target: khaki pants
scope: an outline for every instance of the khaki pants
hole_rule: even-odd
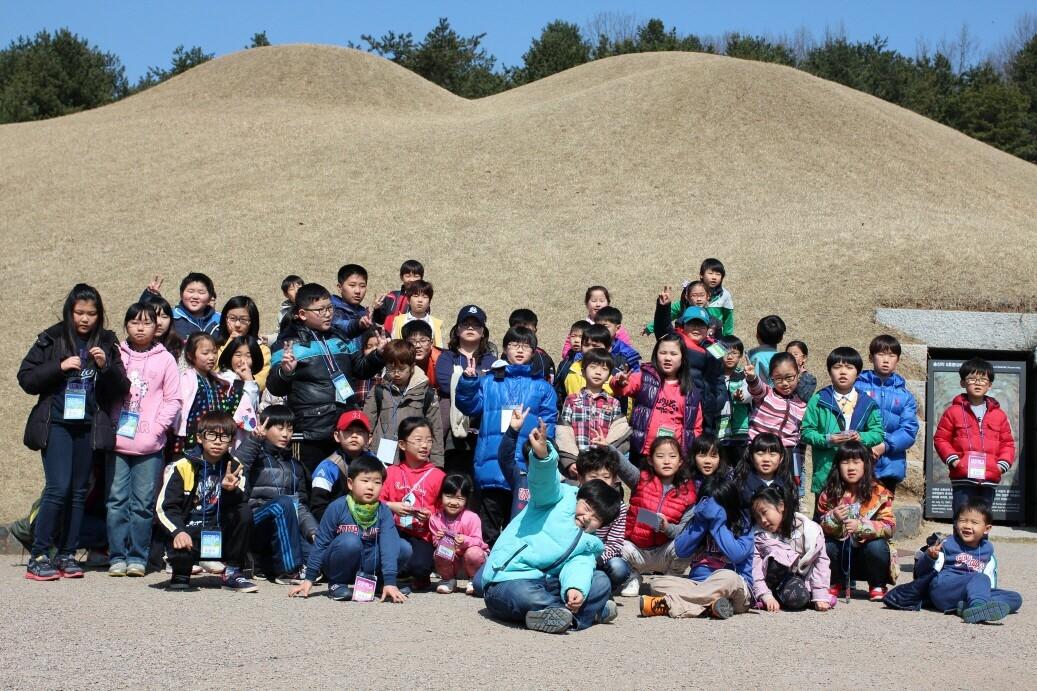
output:
[[[745,613],[749,607],[749,592],[744,579],[735,572],[727,569],[722,569],[714,572],[703,581],[694,581],[688,578],[676,576],[658,576],[650,579],[649,586],[651,594],[664,596],[668,607],[669,616],[673,618],[693,618],[699,616],[718,598],[730,598],[736,613]]]
[[[640,548],[629,541],[625,540],[622,547],[622,557],[630,566],[633,571],[639,574],[645,574],[658,573],[680,575],[689,567],[690,559],[677,559],[672,541],[656,548],[646,549]]]

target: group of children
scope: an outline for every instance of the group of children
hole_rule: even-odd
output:
[[[971,622],[996,621],[1020,607],[1019,595],[997,589],[990,541],[992,491],[1016,458],[1010,425],[989,391],[995,372],[983,359],[968,360],[960,369],[963,389],[939,422],[934,444],[954,483],[955,536],[927,545],[910,584],[887,590],[897,579],[893,498],[918,430],[915,401],[897,370],[902,347],[893,336],[877,336],[869,346],[870,371],[855,348],[837,347],[825,360],[831,384],[818,390],[804,341],[791,341],[780,351],[786,324],[775,314],[759,320],[751,350],[735,334],[734,304],[720,260],[707,259],[676,301],[669,286],[661,290],[645,332],[656,336],[650,359],[642,361],[605,286],[586,290],[587,318],[573,323],[557,363],[537,340],[537,316],[527,308],[513,311],[498,352],[481,306],[464,305],[444,339],[442,319],[432,316],[433,289],[420,263],[410,259],[400,268],[402,286],[365,306],[368,272],[354,263],[340,268],[335,293],[291,275],[282,282],[284,300],[274,333],[263,334],[255,301],[236,295],[217,313],[215,286],[204,273],[185,276],[175,308],[163,298],[158,276],[126,313],[124,342],[108,329],[101,295],[82,283],[67,295],[61,321],[40,334],[17,373],[23,390],[39,397],[26,425],[25,444],[41,452],[46,477],[25,577],[41,581],[84,576],[75,556],[91,481],[104,485],[109,575],[142,576],[151,568],[168,568],[170,590],[192,589],[191,575],[216,572],[227,590],[254,592],[258,573],[304,598],[321,579],[335,600],[404,602],[412,592],[431,589],[482,596],[493,616],[556,634],[616,619],[615,597],[637,597],[642,616],[726,618],[749,610],[830,610],[862,578],[870,600],[909,610],[927,603]],[[808,480],[814,499],[812,512],[801,508]],[[813,475],[804,477],[807,446]]]

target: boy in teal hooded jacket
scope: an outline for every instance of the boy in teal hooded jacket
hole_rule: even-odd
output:
[[[616,604],[610,600],[611,584],[603,572],[595,570],[596,558],[605,547],[593,531],[616,518],[621,504],[621,495],[602,481],[592,481],[578,488],[562,483],[558,470],[558,452],[549,442],[546,423],[541,421],[530,433],[527,455],[530,502],[502,532],[476,579],[491,615],[502,620],[522,622],[530,629],[553,633],[563,633],[571,628],[583,629],[598,623],[610,623],[616,616]]]

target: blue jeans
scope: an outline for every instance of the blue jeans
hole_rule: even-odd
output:
[[[354,533],[341,533],[334,538],[326,550],[321,569],[325,574],[330,585],[352,585],[355,581],[357,575],[360,571],[369,576],[378,575],[380,564],[378,549],[372,544],[366,548],[360,536]],[[312,578],[315,574],[307,574]]]
[[[433,569],[433,562],[434,548],[429,542],[400,531],[399,571],[401,575],[405,574],[419,580],[428,580]]]
[[[31,552],[33,557],[46,553],[51,546],[56,546],[59,554],[72,554],[77,548],[92,467],[93,453],[91,441],[91,425],[67,426],[60,424],[50,424],[47,447],[42,451],[45,480],[45,485],[34,531],[34,539]]]
[[[162,452],[157,452],[150,455],[136,456],[113,453],[108,456],[106,463],[106,473],[108,488],[106,506],[110,563],[123,562],[144,566],[147,561],[151,542],[156,494],[162,466]]]
[[[612,592],[619,590],[630,579],[632,571],[630,566],[625,560],[620,557],[612,557],[605,562],[597,566],[598,570],[604,573],[608,578],[611,584]]]
[[[492,583],[484,587],[484,601],[491,614],[496,618],[503,620],[524,623],[527,612],[553,608],[565,607],[559,579],[553,576],[534,579],[521,579]],[[574,616],[575,623],[578,630],[586,629],[595,624],[611,594],[611,584],[608,577],[602,571],[594,570],[590,591],[585,598],[584,604]]]
[[[971,483],[963,483],[952,485],[952,516],[956,517],[961,506],[965,504],[968,499],[975,497],[984,499],[988,505],[992,510],[994,495],[997,487],[993,485],[982,485]]]

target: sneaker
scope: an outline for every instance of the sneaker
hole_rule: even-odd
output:
[[[353,589],[351,586],[344,584],[333,584],[328,586],[328,595],[332,600],[339,601],[348,601],[352,599],[353,595]]]
[[[465,589],[465,596],[475,596],[475,591],[474,585],[470,580]]]
[[[1010,608],[1008,604],[1000,602],[988,601],[966,607],[962,610],[961,615],[964,622],[972,624],[998,621],[1007,617],[1010,612]]]
[[[172,591],[183,591],[194,590],[190,580],[190,576],[186,575],[173,575],[166,587],[167,590]]]
[[[83,569],[75,559],[73,554],[68,554],[64,555],[59,555],[54,559],[53,564],[58,570],[61,577],[70,579],[83,577],[84,573]]]
[[[144,564],[138,563],[130,563],[126,568],[126,575],[130,577],[143,577],[146,573],[146,569]]]
[[[642,617],[648,617],[668,615],[669,610],[664,596],[657,596],[646,595],[640,597],[640,612]]]
[[[88,551],[86,559],[83,564],[86,568],[102,568],[110,565],[109,556],[108,552],[104,550],[90,549]]]
[[[565,607],[553,607],[540,610],[527,612],[525,616],[525,624],[527,629],[545,633],[563,633],[572,627],[573,621],[572,613]]]
[[[126,562],[120,561],[112,562],[108,569],[108,574],[113,577],[124,577],[127,573],[128,567]]]
[[[224,563],[220,561],[201,561],[197,566],[204,571],[211,574],[222,574],[226,572],[226,567]]]
[[[25,579],[40,581],[51,581],[60,579],[60,572],[46,555],[40,555],[29,560],[25,575]]]
[[[881,602],[884,598],[886,594],[886,589],[882,587],[876,587],[870,589],[869,594],[869,600],[873,602]]]
[[[456,589],[457,584],[455,579],[445,579],[440,581],[436,588],[436,592],[440,594],[452,594]]]
[[[843,586],[835,585],[837,586],[831,586],[828,590],[829,594],[833,597],[838,599],[842,597],[847,594],[847,589]]]
[[[302,581],[299,572],[283,574],[276,577],[273,581],[275,584],[282,585],[299,585]]]
[[[222,588],[241,593],[252,593],[258,591],[258,586],[246,578],[243,573],[235,569],[227,569],[222,576]]]
[[[640,577],[634,574],[623,586],[619,594],[622,597],[636,597],[640,594],[641,584]]]
[[[712,603],[709,608],[709,613],[712,618],[720,620],[725,620],[731,618],[734,614],[734,608],[730,599],[726,598],[719,598]]]
[[[618,609],[616,603],[611,599],[607,600],[601,611],[596,618],[597,623],[602,624],[606,624],[610,623],[618,617]]]

